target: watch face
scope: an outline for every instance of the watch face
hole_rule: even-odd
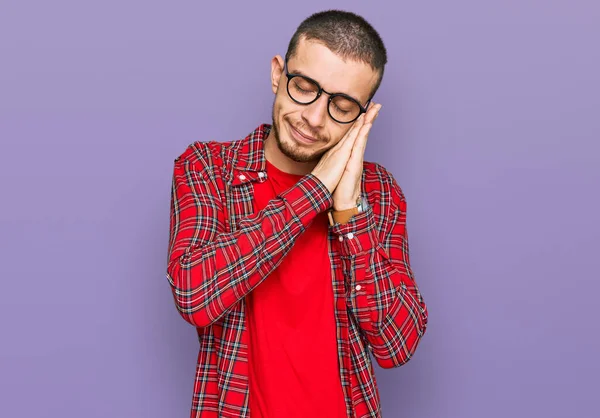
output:
[[[367,210],[369,206],[368,203],[368,201],[365,196],[362,196],[358,207],[359,212],[363,212]]]

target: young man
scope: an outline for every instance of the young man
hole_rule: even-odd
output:
[[[381,417],[379,397],[370,355],[385,369],[399,366],[409,361],[426,329],[427,309],[409,267],[405,197],[390,173],[376,163],[362,162],[368,134],[381,106],[370,101],[380,83],[387,58],[381,37],[363,18],[349,12],[329,11],[312,15],[300,25],[290,43],[285,59],[276,55],[271,62],[272,91],[275,95],[272,125],[262,124],[244,139],[226,143],[196,142],[175,160],[172,193],[168,274],[176,305],[183,318],[196,327],[200,342],[191,417],[308,418]]]

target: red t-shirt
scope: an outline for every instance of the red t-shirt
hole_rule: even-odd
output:
[[[303,234],[298,237],[294,245],[278,267],[247,296],[247,322],[250,340],[249,353],[249,392],[250,412],[251,418],[305,418],[309,417],[346,418],[346,409],[339,373],[331,269],[327,246],[328,221],[325,213],[321,213]],[[267,161],[267,180],[254,186],[256,210],[261,210],[278,194],[292,187],[302,176],[289,174],[281,171]]]

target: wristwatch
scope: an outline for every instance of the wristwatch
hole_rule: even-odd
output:
[[[346,210],[338,211],[331,209],[328,212],[328,216],[330,225],[333,226],[337,224],[346,224],[353,216],[358,214],[367,210],[368,206],[368,201],[365,196],[362,195],[358,198],[356,206]]]

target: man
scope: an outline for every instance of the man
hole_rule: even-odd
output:
[[[387,55],[381,38],[365,19],[349,12],[325,11],[305,19],[292,38],[285,59],[276,55],[271,62],[271,83],[275,96],[271,125],[263,124],[244,139],[225,143],[195,142],[174,162],[168,273],[176,305],[183,318],[197,328],[200,343],[191,417],[305,418],[310,417],[381,417],[380,401],[370,355],[384,368],[398,367],[410,359],[426,329],[427,310],[409,267],[405,199],[393,176],[380,165],[362,161],[368,134],[381,106],[371,101],[383,75]]]

